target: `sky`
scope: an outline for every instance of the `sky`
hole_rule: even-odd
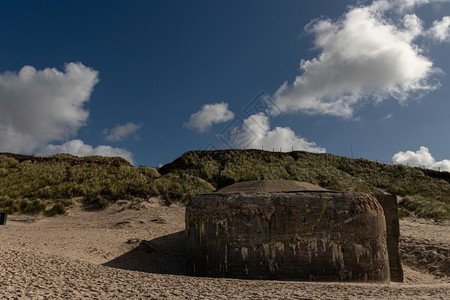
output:
[[[44,156],[57,154],[121,156],[136,165],[157,166],[170,162],[189,150],[222,149],[262,149],[272,151],[300,150],[450,171],[450,0],[302,1],[70,1],[11,1],[0,1],[0,151]]]

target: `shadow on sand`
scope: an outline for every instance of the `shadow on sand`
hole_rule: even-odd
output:
[[[130,251],[110,261],[103,264],[105,266],[136,271],[141,271],[149,273],[168,274],[182,275],[186,274],[185,269],[185,230],[175,233],[157,238],[150,241],[142,240],[129,240],[129,243],[135,243],[137,246]]]

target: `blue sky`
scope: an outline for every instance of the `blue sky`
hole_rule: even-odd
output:
[[[79,155],[119,155],[133,161],[135,165],[155,166],[170,162],[188,150],[235,148],[291,149],[351,156],[351,144],[354,157],[423,166],[450,171],[450,31],[450,1],[413,0],[405,1],[316,1],[1,1],[0,6],[0,129],[0,152],[46,155],[63,152]]]

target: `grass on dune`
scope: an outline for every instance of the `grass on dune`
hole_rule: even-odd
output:
[[[446,172],[440,172],[398,165],[385,164],[364,159],[353,159],[326,154],[317,154],[297,151],[288,153],[272,152],[257,150],[219,150],[215,151],[192,151],[186,153],[172,163],[165,166],[159,170],[161,174],[182,170],[190,174],[204,179],[219,188],[239,181],[266,179],[279,179],[296,180],[309,182],[331,190],[369,192],[367,193],[379,194],[387,192],[406,198],[401,204],[403,208],[415,213],[420,217],[439,219],[450,219],[450,174]]]
[[[326,154],[317,154],[299,151],[287,153],[273,152],[258,150],[219,150],[215,151],[189,151],[173,162],[164,166],[158,170],[150,167],[134,167],[121,158],[93,157],[80,158],[65,154],[44,158],[11,154],[0,154],[0,209],[10,212],[45,213],[49,215],[64,213],[67,205],[57,203],[76,197],[82,197],[87,208],[104,209],[114,200],[137,197],[146,199],[152,196],[161,196],[169,201],[182,201],[187,202],[196,195],[209,192],[239,181],[266,179],[283,179],[309,182],[331,190],[366,192],[376,194],[388,192],[403,197],[401,204],[402,214],[412,212],[421,217],[438,219],[450,219],[450,173],[375,162],[363,159],[352,159]]]
[[[79,158],[67,155],[59,155],[43,159],[31,157],[19,156],[22,160],[6,155],[0,155],[0,209],[9,212],[39,213],[43,211],[49,206],[54,205],[48,210],[44,212],[48,215],[63,214],[67,205],[59,205],[59,202],[76,197],[83,197],[86,207],[96,209],[105,209],[112,201],[136,197],[143,198],[160,195],[170,197],[174,200],[189,200],[193,195],[213,190],[210,184],[199,178],[186,175],[177,176],[172,174],[161,178],[156,169],[149,167],[135,167],[116,158],[105,158],[97,157]]]

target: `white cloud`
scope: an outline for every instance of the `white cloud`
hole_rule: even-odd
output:
[[[370,8],[375,11],[382,11],[393,10],[398,13],[402,13],[413,10],[415,8],[427,4],[436,4],[445,2],[449,2],[449,0],[378,0],[373,2]]]
[[[301,61],[300,66],[302,73],[296,77],[292,84],[285,83],[275,92],[273,113],[302,111],[306,113],[331,115],[349,118],[353,116],[355,106],[363,101],[371,100],[380,101],[391,96],[395,98],[401,103],[405,103],[411,95],[417,96],[435,89],[439,86],[434,80],[436,74],[441,71],[434,67],[430,59],[424,56],[420,47],[414,43],[417,37],[426,34],[421,21],[415,14],[401,15],[389,11],[395,6],[400,10],[407,10],[430,1],[413,1],[376,1],[370,6],[353,7],[338,20],[315,20],[305,28],[315,36],[315,47],[321,52],[316,58]]]
[[[31,66],[24,66],[18,73],[6,72],[0,75],[0,151],[30,153],[45,146],[51,141],[64,140],[76,134],[79,128],[85,124],[89,114],[84,105],[89,99],[95,85],[99,80],[97,71],[78,63],[67,63],[63,73],[54,68],[47,68],[43,70],[37,70]]]
[[[450,172],[450,160],[445,159],[441,161],[435,161],[435,160],[429,151],[428,147],[421,146],[419,150],[415,152],[409,150],[405,152],[400,151],[393,156],[392,160],[394,164],[400,164],[407,165],[415,167],[424,167],[430,169]]]
[[[63,141],[76,134],[79,128],[85,125],[89,114],[88,110],[84,106],[88,101],[95,85],[99,80],[97,71],[78,63],[67,63],[63,73],[54,68],[38,70],[31,66],[24,66],[18,73],[6,72],[0,75],[0,151],[20,153],[29,153],[36,151],[41,155],[50,155],[60,153],[67,153],[78,156],[98,155],[107,156],[120,156],[133,163],[132,154],[124,149],[107,146],[93,147],[78,139],[71,140],[61,145],[48,144],[53,141]]]
[[[420,167],[425,166],[432,165],[435,161],[431,154],[430,155],[429,150],[427,147],[421,146],[419,150],[415,152],[409,150],[405,152],[400,151],[394,155],[392,159],[394,163],[399,164],[404,164],[404,165],[408,164],[412,166]]]
[[[448,41],[450,38],[450,16],[444,16],[441,21],[434,21],[433,26],[429,31],[433,38],[440,42]]]
[[[142,124],[138,124],[130,122],[129,122],[124,125],[117,125],[110,130],[104,129],[104,134],[106,135],[105,140],[110,141],[120,141],[126,138],[132,134],[138,131],[142,126]]]
[[[52,155],[60,153],[65,153],[83,157],[84,156],[91,156],[95,155],[111,157],[121,157],[134,164],[132,153],[122,148],[117,148],[109,146],[102,145],[94,148],[90,145],[85,144],[84,142],[78,139],[74,139],[65,143],[61,145],[55,145],[51,144],[42,149],[39,155],[45,156]]]
[[[229,121],[235,116],[228,108],[228,103],[220,102],[222,103],[206,104],[201,108],[201,110],[191,115],[189,122],[185,123],[184,126],[190,129],[195,129],[199,131],[199,132],[203,132],[210,128],[213,124],[217,124]]]
[[[323,153],[327,150],[326,149],[318,146],[313,142],[308,142],[306,139],[298,137],[289,127],[276,127],[271,130],[268,117],[263,113],[259,113],[250,116],[243,121],[242,130],[238,128],[233,128],[231,135],[234,145],[242,148],[267,149],[267,150],[274,149],[279,151],[281,147],[282,151],[287,152],[292,150],[292,148],[297,151],[301,150],[303,151]]]
[[[450,160],[444,159],[445,160],[435,162],[434,164],[427,168],[429,168],[430,169],[442,171],[450,172]]]

